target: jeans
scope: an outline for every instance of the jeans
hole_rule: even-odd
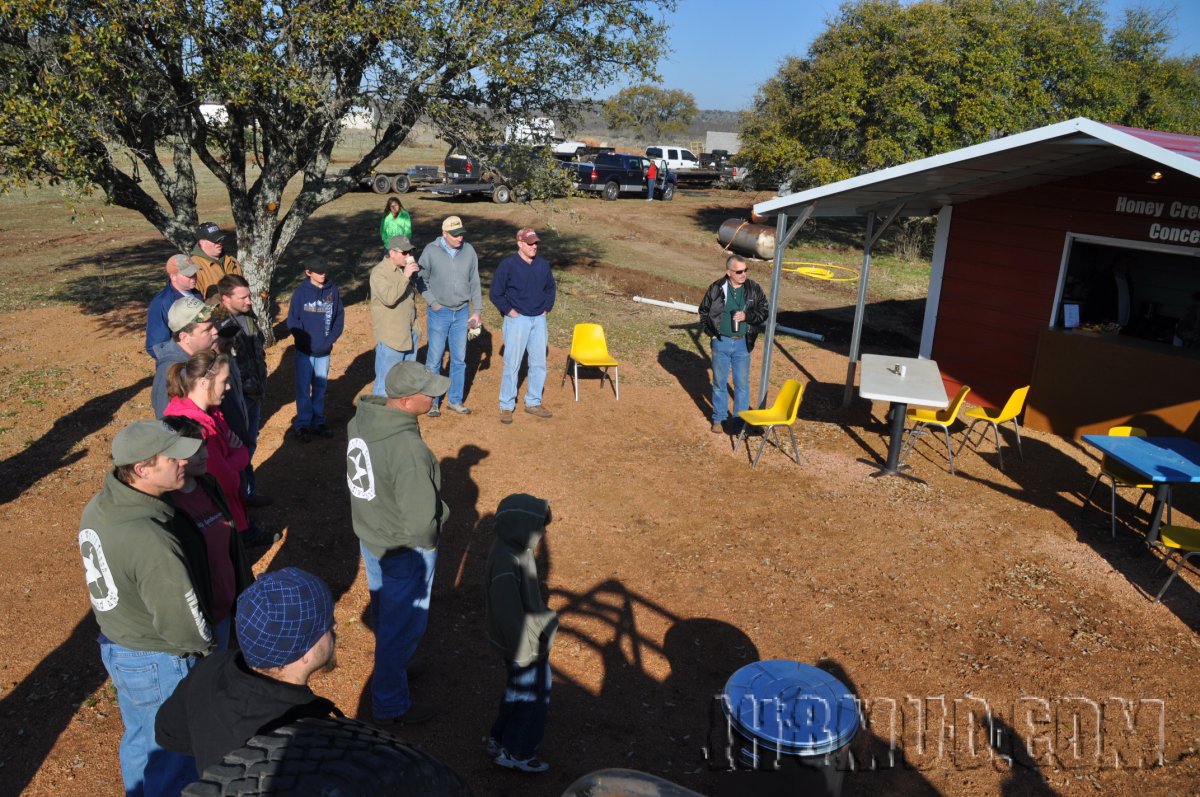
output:
[[[465,360],[467,336],[467,324],[470,316],[469,305],[464,305],[455,310],[444,307],[436,311],[430,308],[427,315],[427,332],[428,344],[425,365],[432,372],[440,375],[443,357],[448,345],[450,356],[450,365],[449,369],[450,385],[446,398],[450,404],[462,404],[464,400],[465,380]],[[439,405],[439,399],[435,398],[433,404],[435,408]]]
[[[551,685],[551,672],[547,656],[523,667],[511,661],[507,662],[508,675],[505,692],[501,701],[498,715],[491,729],[491,735],[513,758],[526,759],[535,755],[543,737],[547,717]]]
[[[155,739],[155,720],[158,709],[173,692],[197,661],[195,657],[182,657],[167,653],[134,650],[117,644],[101,635],[99,639],[102,661],[114,684],[125,730],[119,746],[119,760],[126,794],[130,797],[175,797],[198,777],[194,758],[159,747]]]
[[[412,331],[412,348],[408,351],[400,351],[392,348],[382,343],[377,343],[375,350],[375,378],[373,388],[373,396],[386,396],[385,379],[392,367],[401,362],[408,361],[413,361],[417,360],[419,334],[415,327]]]
[[[256,480],[253,467],[253,458],[256,451],[263,408],[263,398],[255,400],[246,400],[248,440],[243,441],[250,456],[251,461],[244,470],[243,485],[247,496],[253,495],[256,491]]]
[[[544,385],[546,380],[547,330],[546,315],[505,317],[503,321],[504,351],[504,366],[499,397],[500,410],[514,410],[516,402],[519,374],[522,359],[527,351],[529,364],[526,390],[524,401],[527,407],[537,406],[541,404]]]
[[[294,424],[297,429],[315,427],[325,424],[324,409],[324,402],[330,366],[330,355],[316,356],[305,354],[297,351],[295,363],[297,415]]]
[[[437,557],[437,550],[403,549],[379,559],[360,543],[371,599],[370,608],[372,624],[376,638],[372,687],[372,712],[377,721],[402,716],[411,706],[407,674],[407,666],[426,630],[431,592]]]
[[[653,200],[654,193],[657,180],[655,179],[648,179],[647,186],[648,187],[647,198],[649,200]]]
[[[727,384],[731,367],[734,387],[734,416],[741,411],[749,409],[749,377],[750,355],[744,338],[734,338],[718,336],[712,338],[713,385],[712,390],[712,422],[721,423],[729,417]]]

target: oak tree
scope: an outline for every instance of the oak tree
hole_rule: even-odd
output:
[[[624,89],[603,102],[602,111],[606,122],[611,129],[630,130],[643,137],[656,140],[665,136],[685,132],[698,113],[693,95],[685,91],[673,89],[662,89],[649,85],[640,85]]]
[[[182,252],[191,249],[197,224],[197,170],[206,169],[224,185],[237,231],[239,256],[255,294],[256,310],[265,317],[272,275],[285,250],[314,211],[352,189],[403,142],[417,121],[427,118],[447,141],[481,141],[512,119],[569,115],[591,87],[629,75],[652,80],[664,26],[657,20],[676,0],[614,0],[473,2],[466,0],[285,0],[267,3],[238,0],[3,0],[0,4],[0,179],[7,187],[24,182],[63,181],[100,188],[114,204],[139,212]],[[375,144],[344,172],[330,167],[345,115],[364,106],[378,113]],[[206,119],[199,106],[208,99],[225,105],[227,122]]]

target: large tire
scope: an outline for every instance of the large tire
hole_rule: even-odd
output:
[[[221,763],[208,767],[199,780],[183,790],[184,797],[253,797],[261,794],[276,797],[316,797],[325,795],[344,797],[469,797],[470,791],[460,776],[436,759],[367,724],[343,718],[307,718],[250,739],[244,747],[227,755]]]
[[[378,194],[386,194],[390,192],[392,183],[391,179],[386,174],[376,174],[372,180],[372,189]]]
[[[676,188],[675,184],[668,183],[662,190],[662,195],[661,197],[663,201],[671,201],[674,197]]]
[[[493,190],[492,197],[493,202],[500,204],[506,204],[510,201],[512,197],[510,188],[505,184],[501,183],[496,185]]]
[[[410,178],[405,174],[397,174],[392,180],[392,190],[400,194],[408,193],[411,189],[411,185]]]
[[[605,200],[614,201],[618,199],[620,191],[620,185],[615,181],[611,181],[605,184],[602,195]]]

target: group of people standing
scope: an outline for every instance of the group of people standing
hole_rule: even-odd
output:
[[[116,690],[125,730],[118,752],[127,795],[173,795],[252,736],[304,716],[341,716],[334,704],[309,690],[310,676],[336,666],[335,600],[321,578],[293,567],[253,577],[246,549],[280,539],[259,529],[247,511],[272,500],[256,490],[252,464],[266,384],[263,334],[251,307],[249,286],[236,259],[223,254],[223,236],[215,224],[203,224],[193,256],[175,255],[167,262],[167,284],[149,306],[145,349],[157,362],[151,399],[156,419],[131,423],[113,438],[111,472],[82,515],[78,542],[104,663]],[[442,497],[440,462],[421,436],[419,418],[435,414],[443,396],[449,410],[464,414],[465,348],[469,332],[480,327],[478,260],[458,216],[442,222],[442,234],[415,260],[408,234],[390,235],[387,255],[371,273],[372,319],[376,334],[376,379],[348,425],[347,470],[351,517],[367,576],[376,646],[371,696],[372,721],[385,728],[424,723],[438,714],[432,703],[411,700],[409,663],[425,631],[441,531],[451,510]],[[505,660],[509,676],[501,707],[483,747],[498,766],[539,773],[549,768],[536,754],[544,731],[551,679],[548,659],[558,620],[541,597],[533,554],[551,517],[548,501],[519,493],[500,502],[486,578],[487,639]],[[548,263],[537,255],[538,235],[528,227],[517,233],[517,252],[500,263],[490,296],[505,317],[506,356],[500,420],[510,424],[522,357],[531,363],[525,411],[548,419],[541,402],[546,350],[545,316],[553,307],[555,287]],[[293,429],[301,440],[330,435],[323,411],[330,352],[344,325],[340,298],[322,257],[304,262],[305,280],[294,293],[288,319],[296,348],[297,414]],[[418,364],[415,294],[425,297],[431,356]],[[450,348],[450,377],[440,374],[445,349]],[[223,272],[198,262],[201,254]]]

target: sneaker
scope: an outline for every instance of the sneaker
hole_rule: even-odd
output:
[[[260,493],[253,493],[245,498],[245,505],[251,508],[260,508],[269,506],[273,504],[273,499]]]
[[[311,434],[309,429],[305,427],[294,427],[294,432],[299,442],[307,444],[311,439]]]
[[[512,756],[506,750],[502,749],[496,757],[494,761],[496,765],[511,769],[529,773],[539,773],[547,771],[550,768],[548,764],[535,756],[531,756],[524,759],[519,759]]]
[[[502,753],[502,747],[499,741],[489,735],[484,737],[483,739],[488,756],[494,759]]]
[[[718,434],[724,433],[724,428],[722,422],[714,421],[711,426],[711,432]]]
[[[320,424],[312,428],[313,432],[323,438],[328,439],[333,438],[333,432],[328,428],[326,424]]]
[[[511,424],[513,421],[513,410],[500,410],[499,413],[500,418],[500,422],[504,424]]]
[[[441,414],[440,408],[436,405],[434,405],[427,414],[428,417],[439,417]]]
[[[413,701],[408,711],[401,715],[389,718],[375,718],[374,725],[384,729],[420,724],[427,722],[432,719],[439,713],[437,708],[432,704],[417,703]]]
[[[529,414],[542,418],[552,418],[552,413],[542,405],[538,405],[532,406],[526,405],[524,411]]]
[[[464,404],[447,403],[447,408],[459,414],[466,415],[471,414],[471,409]]]

